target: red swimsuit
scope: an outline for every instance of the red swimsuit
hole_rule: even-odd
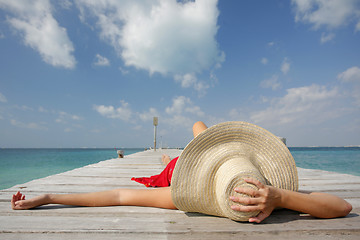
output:
[[[166,187],[170,186],[173,172],[176,162],[177,161],[179,157],[177,157],[175,158],[169,162],[165,169],[158,175],[156,175],[149,177],[132,178],[131,180],[132,180],[145,185],[147,187]]]

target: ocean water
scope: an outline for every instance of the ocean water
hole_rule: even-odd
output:
[[[118,157],[114,149],[0,149],[0,189],[5,189],[15,185],[30,181],[31,180],[67,171],[105,160]],[[303,168],[318,169],[350,174],[360,176],[360,147],[309,147],[303,148],[295,147],[289,147],[290,151],[294,158],[297,166]],[[123,149],[126,156],[144,150],[142,147],[138,149]]]
[[[14,186],[14,185],[24,183],[34,179],[45,177],[51,175],[56,174],[102,161],[114,158],[117,158],[117,153],[115,149],[51,149],[47,148],[45,149],[0,149],[0,189],[5,189]],[[135,148],[133,149],[123,149],[126,156],[140,151],[144,151],[144,148]]]
[[[360,176],[360,147],[290,147],[289,149],[295,160],[297,166],[302,168],[315,169],[319,169],[329,171],[351,174],[352,175]]]

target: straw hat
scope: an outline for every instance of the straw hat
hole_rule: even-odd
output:
[[[288,149],[280,139],[268,131],[253,124],[242,122],[225,122],[206,129],[187,145],[179,157],[172,176],[171,189],[172,199],[176,207],[181,210],[188,212],[196,212],[225,217],[238,221],[246,221],[251,217],[255,216],[260,212],[241,212],[232,210],[230,206],[236,204],[229,199],[230,196],[237,196],[242,195],[234,191],[234,187],[246,187],[257,189],[255,185],[247,183],[242,179],[247,177],[254,178],[265,184],[285,189],[296,191],[298,190],[298,178],[297,171],[294,160]]]

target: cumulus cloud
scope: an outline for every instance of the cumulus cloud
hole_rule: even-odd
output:
[[[338,75],[338,79],[344,82],[359,82],[360,84],[360,68],[356,66],[354,66],[339,74]]]
[[[346,83],[351,83],[351,87],[350,85],[351,90],[349,91],[350,93],[349,95],[355,99],[355,103],[359,108],[360,104],[360,68],[356,66],[349,68],[343,72],[339,74],[338,75],[338,79],[343,82]]]
[[[276,90],[280,88],[281,87],[281,83],[279,81],[279,76],[277,75],[273,75],[271,78],[264,80],[260,83],[260,86],[263,88],[271,88],[272,90]]]
[[[149,110],[142,113],[139,113],[138,115],[141,120],[144,121],[144,122],[153,120],[153,117],[159,117],[160,115],[158,111],[154,108],[151,107]]]
[[[96,54],[95,59],[94,65],[99,66],[108,66],[110,65],[110,61],[105,57],[100,55],[101,54]]]
[[[58,4],[63,8],[68,10],[71,9],[72,5],[73,7],[73,3],[69,0],[62,0],[60,1],[56,1],[57,5]]]
[[[109,118],[116,119],[120,119],[127,122],[131,119],[132,115],[133,114],[131,109],[130,108],[128,103],[124,101],[121,101],[121,106],[117,108],[113,107],[115,106],[95,105],[93,107],[94,109],[103,116]]]
[[[194,122],[199,120],[199,118],[204,118],[205,114],[198,105],[197,107],[191,100],[191,99],[184,96],[179,96],[172,99],[172,105],[165,109],[166,116],[165,117],[166,121],[171,127],[171,131],[181,131],[181,135],[184,131],[188,134],[186,130],[191,130]]]
[[[178,2],[174,0],[134,1],[113,1],[109,0],[99,1],[93,1],[77,0],[77,5],[80,10],[83,21],[90,21],[95,18],[96,25],[100,30],[100,37],[112,45],[127,66],[132,66],[139,69],[147,70],[150,74],[157,73],[183,76],[187,74],[196,74],[219,66],[224,59],[224,54],[219,50],[215,37],[218,29],[217,20],[219,13],[217,6],[217,0],[202,0]],[[193,84],[192,87],[202,90],[204,84]]]
[[[103,105],[94,105],[93,109],[101,115],[107,118],[118,119],[122,120],[129,123],[131,118],[131,124],[133,124],[135,130],[141,130],[142,128],[140,122],[152,122],[153,117],[159,117],[162,125],[167,125],[168,127],[163,128],[162,133],[164,135],[168,134],[168,131],[163,129],[168,129],[173,133],[179,134],[184,134],[184,136],[185,137],[190,135],[187,130],[191,131],[193,123],[201,118],[203,119],[205,115],[201,108],[193,103],[190,98],[183,96],[179,96],[173,98],[169,106],[168,106],[163,109],[159,110],[153,107],[151,107],[147,110],[140,112],[136,112],[131,110],[128,103],[122,100],[121,106],[117,108],[111,105],[107,106]],[[183,133],[185,128],[186,135]]]
[[[360,5],[358,4],[358,0],[292,0],[292,4],[294,8],[295,16],[295,21],[310,24],[314,30],[318,30],[323,27],[329,30],[338,28],[352,23],[354,19],[357,20],[357,24],[355,26],[355,33],[359,28],[360,13],[359,15]],[[321,38],[321,44],[331,40],[335,37],[335,33],[331,33],[323,34]]]
[[[201,111],[200,107],[194,105],[192,101],[188,98],[184,96],[178,96],[173,99],[173,103],[171,107],[167,107],[165,111],[166,111],[167,114],[174,115],[180,115],[184,113],[190,113],[200,117],[204,115],[205,114]]]
[[[290,123],[303,124],[312,124],[321,122],[338,117],[341,112],[333,106],[336,99],[339,95],[338,89],[336,88],[328,89],[324,86],[314,84],[309,86],[288,89],[286,95],[280,98],[276,98],[271,101],[270,105],[267,109],[260,111],[251,113],[251,120],[258,124],[271,125],[292,124]]]
[[[7,98],[1,93],[0,94],[0,102],[5,103],[7,102]]]
[[[209,87],[210,86],[206,83],[198,80],[196,75],[194,74],[186,74],[184,75],[175,75],[174,78],[175,81],[180,83],[183,88],[187,88],[192,87],[199,93],[199,96],[201,96],[205,95],[206,91]]]
[[[295,10],[295,21],[299,22],[303,22],[307,23],[312,24],[314,29],[318,29],[323,26],[329,28],[336,28],[349,23],[352,19],[352,17],[360,17],[358,13],[359,9],[358,1],[356,0],[296,0],[291,0]]]
[[[75,67],[76,61],[72,54],[74,50],[73,43],[69,40],[66,29],[60,26],[52,14],[52,9],[49,0],[36,0],[32,1],[20,0],[14,1],[0,0],[0,7],[8,11],[13,15],[12,17],[8,16],[7,21],[14,29],[18,31],[23,38],[23,41],[25,45],[29,46],[38,52],[42,56],[43,61],[54,66],[68,68],[70,69]]]
[[[281,65],[281,70],[284,75],[285,75],[289,72],[290,68],[290,63],[288,59],[289,58],[284,58],[284,59]]]

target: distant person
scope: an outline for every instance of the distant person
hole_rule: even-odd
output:
[[[134,178],[133,180],[155,188],[141,189],[117,189],[100,192],[73,194],[46,194],[26,200],[24,195],[19,192],[13,195],[11,202],[12,209],[17,210],[29,209],[48,204],[56,204],[97,207],[106,206],[138,206],[177,209],[190,212],[197,212],[226,217],[238,221],[260,222],[267,218],[275,208],[285,208],[309,214],[319,218],[330,218],[343,217],[349,214],[352,209],[351,204],[336,196],[325,193],[298,193],[298,181],[295,163],[290,153],[285,145],[271,133],[255,125],[242,122],[230,122],[219,124],[209,128],[202,122],[196,122],[193,127],[194,138],[183,151],[180,157],[170,161],[169,156],[163,156],[162,160],[167,166],[161,174],[146,178]]]

